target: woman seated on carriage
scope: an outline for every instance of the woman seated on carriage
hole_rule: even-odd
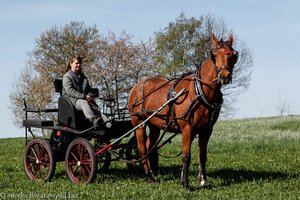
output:
[[[69,61],[67,65],[66,72],[63,77],[62,81],[63,85],[62,95],[71,101],[71,102],[76,109],[83,112],[86,118],[88,118],[93,126],[100,125],[104,122],[99,108],[95,102],[93,98],[92,90],[88,80],[84,73],[82,71],[82,58],[79,56],[73,56]]]

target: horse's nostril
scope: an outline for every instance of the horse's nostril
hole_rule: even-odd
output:
[[[226,78],[230,78],[231,76],[231,74],[228,70],[227,73],[225,75]]]

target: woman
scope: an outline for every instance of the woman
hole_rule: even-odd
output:
[[[93,95],[91,92],[91,88],[89,82],[87,78],[82,71],[81,67],[82,63],[82,58],[79,56],[75,56],[68,61],[66,72],[62,80],[63,84],[63,88],[62,95],[69,99],[73,105],[77,110],[83,111],[85,117],[89,119],[93,126],[99,125],[103,123],[103,120],[99,111],[90,104],[96,105],[93,99]]]

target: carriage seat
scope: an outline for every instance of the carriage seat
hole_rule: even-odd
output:
[[[29,108],[27,107],[27,103],[25,98],[23,98],[24,108],[23,110],[26,112],[26,117],[24,121],[23,119],[22,126],[29,127],[41,128],[50,127],[54,125],[54,122],[51,120],[32,119],[28,119],[28,113],[45,113],[54,112],[58,112],[58,109],[54,108],[40,109],[33,108]]]
[[[70,101],[70,100],[63,96],[62,95],[62,79],[61,78],[53,80],[55,81],[54,82],[55,91],[61,94],[58,100],[58,122],[62,125],[79,130],[81,130],[86,129],[90,127],[90,123],[88,119],[86,119],[82,111],[79,111],[75,109],[75,108]],[[99,92],[97,88],[92,88],[92,92],[94,97],[98,96]]]
[[[23,124],[21,125],[28,127],[34,127],[39,128],[43,127],[52,126],[54,125],[54,122],[51,120],[45,120],[29,119],[25,119],[27,120],[23,120]]]

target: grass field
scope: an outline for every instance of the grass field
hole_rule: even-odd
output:
[[[22,161],[25,140],[21,138],[7,139],[0,139],[0,199],[110,199],[218,199],[300,199],[300,116],[289,116],[287,117],[262,118],[222,121],[217,122],[208,149],[208,161],[207,166],[208,180],[212,187],[208,189],[200,189],[197,178],[198,170],[197,149],[196,140],[193,144],[192,160],[190,170],[190,185],[196,190],[192,192],[185,191],[181,186],[180,181],[181,157],[169,158],[160,157],[160,183],[150,184],[143,181],[143,174],[139,172],[132,174],[128,173],[126,164],[120,161],[113,162],[107,172],[98,174],[94,183],[85,185],[71,183],[66,174],[63,163],[58,163],[53,180],[49,182],[38,181],[34,182],[29,180],[24,173]],[[177,137],[158,152],[163,155],[175,155],[179,153],[181,148],[180,137]]]

